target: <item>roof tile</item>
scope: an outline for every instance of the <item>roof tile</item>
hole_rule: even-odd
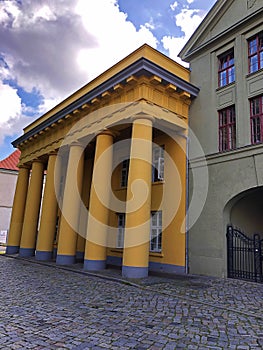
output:
[[[15,170],[19,170],[17,166],[21,152],[18,149],[14,151],[14,152],[4,159],[0,161],[0,169]]]

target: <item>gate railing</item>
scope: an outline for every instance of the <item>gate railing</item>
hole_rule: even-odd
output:
[[[254,234],[253,238],[248,237],[242,232],[238,229],[231,225],[227,225],[227,259],[228,277],[233,278],[248,280],[263,283],[262,264],[263,260],[262,255],[263,251],[262,247],[263,243],[263,239],[260,238],[259,234]]]

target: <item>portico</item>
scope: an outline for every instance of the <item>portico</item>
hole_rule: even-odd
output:
[[[189,71],[147,45],[143,46],[79,90],[23,130],[24,134],[12,144],[21,150],[20,167],[8,240],[7,254],[18,254],[23,257],[34,256],[38,260],[54,259],[58,265],[69,265],[83,260],[83,269],[92,271],[104,269],[109,265],[122,266],[123,275],[129,278],[147,277],[149,269],[161,271],[182,273],[186,272],[185,257],[186,229],[184,225],[186,213],[186,185],[188,110],[192,100],[198,93],[198,89],[189,83]],[[44,189],[42,191],[44,172],[46,177]]]

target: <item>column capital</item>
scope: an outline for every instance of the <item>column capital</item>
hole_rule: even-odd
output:
[[[155,119],[153,116],[147,114],[139,113],[137,114],[136,114],[132,116],[131,117],[131,121],[133,122],[137,120],[148,120],[152,122],[153,123]]]
[[[57,150],[53,150],[49,152],[48,155],[49,156],[54,155],[58,155],[58,151]]]
[[[96,136],[102,135],[106,135],[111,136],[114,138],[117,136],[117,132],[115,132],[111,130],[107,129],[104,129],[100,131]]]
[[[39,163],[43,164],[46,162],[38,158],[34,158],[36,159],[33,159],[31,165],[33,165],[33,163]]]
[[[26,164],[25,164],[18,165],[18,168],[21,169],[30,169],[31,168],[30,165]]]
[[[80,147],[84,149],[85,149],[86,145],[80,141],[76,140],[78,141],[73,141],[73,142],[69,144],[69,148],[76,146]]]

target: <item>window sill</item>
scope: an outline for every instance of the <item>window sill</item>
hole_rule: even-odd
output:
[[[253,143],[252,142],[249,144],[245,146],[240,147],[236,147],[231,149],[221,151],[219,150],[217,154],[223,154],[236,151],[241,150],[252,147],[260,146],[261,144],[261,147],[263,143],[263,139],[262,141],[260,141]]]
[[[220,154],[227,153],[233,151],[234,151],[238,148],[233,148],[231,149],[223,150],[219,150],[218,153]]]
[[[165,255],[161,252],[151,252],[150,250],[149,255],[150,257],[154,257],[163,258],[164,256]],[[123,252],[123,248],[114,248],[116,249],[111,249],[110,252],[115,253],[117,253],[122,254]]]
[[[113,191],[119,191],[126,190],[127,192],[127,187],[121,187],[113,189]]]
[[[157,185],[161,185],[165,184],[165,181],[163,180],[159,181],[155,181],[150,184],[155,186]],[[119,191],[126,190],[127,192],[127,187],[119,187],[121,188],[116,188],[112,191]]]
[[[250,144],[252,145],[250,146],[255,146],[259,145],[263,143],[263,141],[258,141]]]
[[[165,181],[163,180],[159,181],[152,182],[152,185],[156,186],[154,185],[160,185],[165,184]]]
[[[233,82],[223,86],[219,87],[216,88],[216,91],[220,91],[229,87],[234,86],[236,82],[235,81]]]
[[[163,258],[164,256],[165,255],[161,252],[151,252],[150,250],[149,255],[150,257],[154,257]]]
[[[263,72],[263,68],[262,68],[258,70],[247,74],[246,77],[246,78],[250,78],[250,77],[254,76]]]
[[[110,252],[115,253],[123,253],[123,248],[114,248],[116,249],[111,249]]]

